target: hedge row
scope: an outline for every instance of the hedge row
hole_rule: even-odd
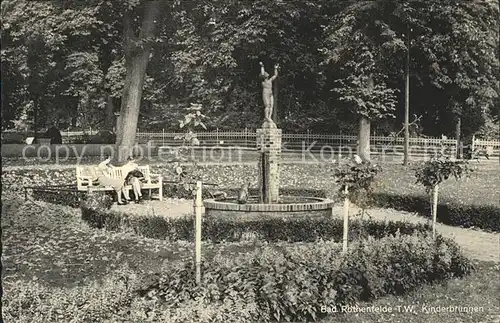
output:
[[[52,189],[48,190],[41,187],[32,190],[33,199],[55,204],[64,205],[76,208],[83,206],[87,201],[91,203],[99,203],[100,207],[104,206],[108,209],[112,204],[114,199],[116,199],[114,195],[110,192],[102,192],[102,196],[106,196],[106,199],[97,201],[90,196],[87,192],[79,192],[75,190],[69,189],[66,187],[61,187],[61,190]]]
[[[73,207],[80,207],[79,201],[84,200],[88,193],[65,190],[69,188],[61,186],[61,190],[57,191],[50,190],[45,190],[42,188],[33,190],[33,197],[38,200],[42,200],[50,203],[66,205]],[[192,194],[180,185],[164,184],[163,189],[163,197],[169,197],[191,199],[193,198]],[[280,191],[282,195],[289,196],[312,196],[322,198],[326,198],[326,194],[324,190],[304,189],[283,188]],[[203,190],[203,199],[211,198],[210,194],[220,190],[216,188],[209,188]],[[240,189],[232,188],[222,190],[229,196],[237,196]],[[255,189],[249,190],[250,195],[257,195],[260,193]],[[114,198],[114,192],[106,192],[106,193]]]
[[[140,296],[145,296],[157,304],[157,308],[166,307],[173,309],[195,300],[208,306],[219,304],[235,304],[235,306],[253,309],[249,317],[240,317],[241,321],[267,322],[272,321],[310,321],[320,319],[325,314],[321,307],[335,308],[341,313],[341,305],[354,305],[360,301],[369,301],[390,294],[398,295],[412,290],[421,285],[467,275],[473,268],[472,264],[464,257],[454,242],[439,236],[435,239],[428,235],[417,234],[409,236],[399,236],[387,237],[377,240],[371,239],[354,242],[346,254],[342,255],[338,244],[326,242],[300,246],[295,245],[279,250],[269,246],[251,253],[229,258],[221,256],[203,264],[201,285],[197,286],[194,281],[195,274],[190,263],[165,272],[147,287],[137,291]],[[200,318],[192,317],[193,322]]]
[[[272,218],[264,220],[246,221],[236,221],[213,218],[203,218],[202,233],[202,239],[211,241],[215,243],[222,242],[235,242],[244,240],[248,238],[271,242],[279,241],[298,242],[313,242],[319,239],[341,241],[343,233],[343,223],[341,218],[335,219],[313,217],[309,218]],[[150,238],[174,241],[182,240],[187,241],[192,241],[194,236],[193,218],[189,216],[177,218],[170,218],[158,216],[149,216],[129,215],[125,213],[107,210],[108,209],[95,207],[106,202],[94,202],[94,206],[90,205],[90,198],[82,208],[82,219],[92,227],[112,231],[128,231],[133,230],[136,234]],[[423,224],[415,224],[404,222],[383,222],[372,220],[352,220],[350,224],[350,240],[368,236],[379,238],[398,233],[406,235],[428,231],[428,227]]]
[[[438,206],[438,222],[449,225],[468,228],[473,227],[496,232],[500,232],[500,207],[493,205],[470,205],[454,203],[440,203]],[[400,195],[384,193],[375,193],[372,201],[375,206],[418,213],[425,217],[430,217],[430,199],[423,196],[404,195]],[[75,207],[79,207],[79,201],[85,197],[86,193],[64,192],[55,192],[35,191],[33,196],[37,199],[53,203],[69,205]],[[293,196],[307,196],[326,197],[325,191],[319,190],[295,189],[289,189],[285,188],[281,190],[281,194]],[[164,186],[164,196],[168,197],[193,198],[183,187],[168,184]],[[230,196],[237,196],[238,189],[228,189],[224,190]],[[250,190],[250,195],[258,195],[257,190]],[[207,190],[205,190],[204,198],[211,198]],[[211,189],[213,192],[217,189]]]
[[[439,203],[437,209],[437,221],[444,224],[455,226],[459,226],[467,228],[473,227],[491,231],[500,232],[500,207],[492,205],[470,205],[454,203]],[[382,193],[375,193],[373,201],[378,207],[390,208],[418,213],[423,216],[430,217],[431,213],[430,198],[426,198],[422,196],[401,195]]]

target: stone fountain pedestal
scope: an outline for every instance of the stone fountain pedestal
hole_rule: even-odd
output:
[[[251,196],[248,200],[246,204],[239,204],[236,197],[230,197],[222,200],[214,199],[208,199],[204,201],[205,211],[205,217],[216,217],[229,220],[254,221],[263,220],[271,218],[306,217],[332,217],[332,211],[333,201],[325,198],[298,196],[279,196],[280,176],[281,142],[282,132],[273,122],[264,122],[262,128],[257,130],[257,146],[260,156],[258,168],[259,186],[259,196]]]
[[[279,163],[281,156],[281,141],[282,133],[281,129],[278,129],[274,123],[264,122],[264,123],[261,129],[257,129],[256,135],[257,139],[257,146],[260,156],[258,169],[259,175],[259,191],[260,203],[270,204],[271,203],[278,203],[279,199]]]

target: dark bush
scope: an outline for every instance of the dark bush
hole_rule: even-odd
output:
[[[1,143],[4,144],[23,144],[27,143],[25,141],[26,137],[24,134],[16,132],[3,132],[1,136]]]
[[[107,130],[103,130],[98,133],[90,138],[89,143],[92,144],[115,144],[116,140],[116,134],[111,131]]]
[[[51,139],[50,144],[62,144],[62,136],[60,131],[55,126],[51,126],[44,135],[44,139],[45,138]]]
[[[341,305],[354,305],[360,301],[369,301],[390,294],[398,295],[412,290],[424,284],[442,281],[454,277],[461,277],[471,272],[473,266],[461,253],[459,248],[453,241],[439,236],[435,239],[428,235],[419,235],[387,237],[378,240],[361,240],[353,243],[346,254],[342,256],[339,244],[324,242],[306,245],[292,245],[279,250],[273,246],[265,246],[249,254],[243,254],[229,258],[221,256],[202,264],[202,280],[199,286],[193,281],[195,274],[191,263],[166,271],[147,287],[136,291],[140,295],[149,298],[158,298],[173,308],[196,299],[206,304],[223,304],[227,302],[237,304],[243,301],[256,307],[258,315],[252,319],[259,322],[280,321],[308,321],[317,320],[325,315],[322,307],[336,308],[340,311]]]
[[[492,205],[470,205],[454,203],[439,203],[437,210],[437,221],[448,225],[459,226],[467,228],[473,227],[491,231],[500,232],[500,207]],[[426,217],[430,217],[431,212],[429,199],[422,196],[400,195],[381,193],[376,193],[374,199],[375,204],[380,207],[390,208],[412,212],[416,212]]]

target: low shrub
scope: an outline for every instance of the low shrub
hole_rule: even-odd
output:
[[[243,221],[229,220],[214,218],[203,218],[202,233],[202,239],[211,241],[215,243],[224,242],[236,242],[241,241],[250,236],[257,240],[272,242],[278,241],[299,242],[313,242],[319,239],[342,241],[343,224],[342,219],[336,219],[309,217],[291,218],[270,218],[265,220]],[[137,234],[145,237],[173,241],[183,240],[188,241],[193,240],[194,232],[194,225],[193,218],[189,216],[178,218],[170,218],[158,216],[145,216],[131,215],[103,209],[93,209],[82,207],[82,217],[91,227],[113,231],[133,231]],[[350,239],[371,236],[379,238],[389,235],[393,235],[397,232],[405,235],[427,231],[428,227],[423,224],[415,224],[404,222],[383,222],[372,220],[355,220],[350,221]]]
[[[108,192],[94,192],[86,194],[80,203],[82,208],[99,212],[104,212],[110,209],[113,203],[113,199]]]
[[[148,322],[193,323],[206,322],[219,323],[232,323],[253,322],[252,318],[258,316],[257,307],[243,301],[207,304],[202,300],[195,300],[187,301],[176,308],[166,305],[162,301],[138,297],[137,292],[141,285],[141,275],[131,271],[128,267],[124,266],[106,276],[105,279],[70,288],[62,287],[53,287],[34,281],[17,280],[3,285],[8,292],[2,297],[3,317],[6,322],[67,322],[72,323],[95,322]]]
[[[369,301],[391,293],[397,295],[410,291],[423,284],[438,282],[454,277],[461,277],[468,274],[473,268],[472,264],[462,255],[458,247],[453,241],[439,236],[435,239],[428,235],[417,234],[409,236],[398,236],[386,237],[379,240],[371,239],[354,242],[345,255],[341,255],[341,248],[337,243],[323,242],[312,245],[293,245],[281,250],[269,246],[257,251],[230,258],[219,256],[208,262],[203,262],[202,273],[202,280],[199,286],[194,282],[195,273],[191,264],[176,267],[162,274],[156,282],[136,292],[141,296],[174,309],[196,300],[209,306],[215,304],[248,304],[256,311],[257,316],[252,316],[252,321],[266,322],[273,321],[306,321],[317,320],[326,314],[321,311],[322,307],[336,308],[340,311],[341,305],[354,305],[360,301]]]
[[[129,283],[133,273],[127,268],[122,268],[101,281],[94,281],[89,284],[72,288],[62,287],[51,287],[35,281],[26,282],[22,280],[15,281],[4,284],[4,288],[8,291],[2,298],[3,316],[6,322],[87,322],[122,321],[130,312],[131,295],[133,289]]]
[[[437,220],[444,224],[468,228],[473,227],[491,231],[500,232],[500,207],[492,205],[473,205],[461,204],[454,202],[449,203],[439,203],[437,211]],[[373,201],[378,207],[390,208],[412,212],[416,212],[423,216],[430,218],[431,214],[429,199],[423,196],[401,195],[382,193],[376,193]]]
[[[453,241],[438,236],[435,240],[427,235],[416,235],[387,237],[380,240],[361,240],[351,244],[347,254],[341,255],[338,243],[324,242],[305,245],[291,245],[279,250],[269,245],[251,253],[228,257],[221,254],[202,264],[202,280],[199,286],[194,282],[195,273],[192,264],[171,263],[169,268],[153,279],[124,266],[112,272],[103,279],[70,288],[49,286],[32,281],[11,281],[3,285],[8,292],[2,300],[4,319],[9,322],[154,322],[185,323],[206,322],[219,323],[289,321],[306,321],[317,320],[326,315],[321,307],[338,308],[343,305],[354,305],[360,301],[368,301],[390,294],[402,294],[424,284],[440,282],[453,277],[461,277],[470,273],[473,267]]]

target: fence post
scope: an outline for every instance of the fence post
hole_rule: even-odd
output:
[[[201,219],[203,202],[202,201],[202,182],[197,180],[196,187],[196,195],[194,203],[195,223],[195,255],[196,277],[196,283],[199,285],[201,281],[201,227],[202,223]]]
[[[165,146],[165,130],[163,127],[162,132],[162,146]]]
[[[345,194],[344,201],[344,207],[343,228],[343,253],[347,253],[348,233],[348,225],[349,207],[348,188],[347,184],[346,186],[345,184],[344,193]]]
[[[216,128],[216,144],[218,147],[219,143],[219,130],[220,129]]]
[[[342,150],[343,142],[342,131],[340,131],[339,137],[339,141],[338,158],[338,163],[341,164],[342,158]]]
[[[473,134],[472,139],[471,148],[471,152],[473,153],[475,149],[475,146],[476,142],[475,144],[476,139],[475,138],[475,134]]]
[[[248,130],[246,126],[244,131],[245,133],[245,147],[248,147]]]

